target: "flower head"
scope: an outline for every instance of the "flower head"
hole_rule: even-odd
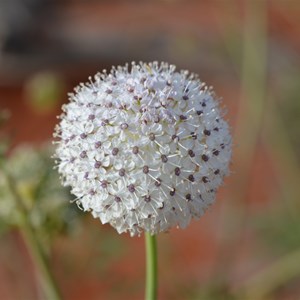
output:
[[[214,201],[217,188],[222,184],[223,178],[228,172],[228,167],[231,155],[231,138],[228,125],[223,119],[213,92],[193,74],[186,71],[176,72],[174,65],[153,63],[143,63],[114,68],[109,74],[105,71],[96,75],[89,83],[83,84],[75,88],[75,93],[70,94],[70,102],[64,105],[60,123],[56,130],[58,167],[65,185],[69,185],[84,210],[90,211],[104,223],[110,223],[120,233],[129,231],[132,236],[144,231],[155,233],[165,231],[174,226],[186,227],[193,217],[199,218]]]

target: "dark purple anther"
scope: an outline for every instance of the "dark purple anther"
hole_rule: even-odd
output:
[[[95,148],[97,149],[101,147],[102,143],[99,141],[95,143]]]
[[[196,132],[191,132],[191,136],[195,141],[197,138],[197,134],[194,133]]]
[[[159,116],[155,116],[154,119],[154,123],[159,123],[160,121],[160,117]]]
[[[193,175],[189,175],[188,179],[192,182],[196,181],[195,180]]]
[[[174,188],[170,191],[170,195],[173,196],[175,195],[175,188]]]
[[[219,150],[214,149],[212,153],[214,154],[212,155],[218,156],[220,152],[219,151]]]
[[[202,178],[203,183],[207,183],[208,181],[208,177],[204,176]]]
[[[210,130],[205,129],[203,132],[206,136],[210,136],[211,133]]]
[[[161,186],[161,184],[162,180],[159,178],[157,178],[155,182],[155,186],[157,187]]]
[[[149,136],[150,141],[154,141],[155,139],[155,134],[154,133],[150,133]]]
[[[179,176],[181,172],[179,167],[176,167],[175,170],[175,175],[178,176]]]
[[[132,150],[133,154],[138,154],[139,153],[139,149],[138,146],[134,146]]]
[[[109,124],[109,120],[107,119],[103,119],[101,123],[102,126],[105,126]]]
[[[118,203],[121,202],[121,198],[119,196],[115,196],[114,200]]]
[[[202,160],[206,162],[210,159],[209,158],[207,155],[203,154],[202,156]]]
[[[87,156],[87,152],[86,151],[82,151],[80,154],[81,159],[82,158],[85,158]]]
[[[94,165],[95,168],[99,169],[101,166],[102,165],[100,161],[96,161]]]
[[[163,163],[166,163],[168,160],[167,156],[165,155],[161,155],[161,159]]]
[[[186,197],[187,201],[191,201],[192,199],[191,198],[191,194],[186,194],[185,199]]]
[[[109,183],[105,180],[101,181],[101,187],[103,188],[107,188],[108,184]]]
[[[123,130],[128,128],[128,124],[126,123],[122,123],[120,127],[122,128],[120,129],[124,129]]]
[[[188,153],[190,157],[195,157],[195,152],[194,154],[193,150],[189,149],[191,150],[188,150]]]
[[[151,200],[151,196],[145,196],[144,198],[145,202],[150,202]]]
[[[113,148],[112,151],[112,155],[115,156],[118,154],[119,150],[118,148]]]
[[[135,192],[135,188],[134,184],[130,184],[128,187],[129,192],[134,193]]]
[[[146,164],[143,168],[143,173],[145,173],[145,174],[149,173],[149,168]]]
[[[121,177],[125,176],[125,169],[123,168],[122,167],[119,171],[119,176],[121,176]]]

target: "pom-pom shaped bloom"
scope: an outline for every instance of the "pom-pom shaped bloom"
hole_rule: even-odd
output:
[[[176,72],[174,65],[153,63],[143,63],[114,68],[109,74],[104,70],[88,82],[75,88],[75,93],[70,95],[70,102],[64,106],[60,124],[56,131],[58,147],[56,153],[58,160],[58,167],[65,185],[70,185],[82,208],[87,211],[91,211],[94,217],[99,217],[102,223],[110,223],[120,233],[129,231],[132,236],[147,230],[153,234],[167,230],[173,226],[186,227],[193,217],[199,218],[214,201],[217,188],[222,184],[223,178],[228,172],[228,167],[231,155],[231,138],[228,125],[223,119],[218,103],[211,89],[207,88],[194,74],[190,74],[186,71]]]

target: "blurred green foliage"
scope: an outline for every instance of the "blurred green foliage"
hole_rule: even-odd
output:
[[[285,73],[282,77],[282,81],[279,82],[280,88],[279,95],[276,95],[279,107],[282,114],[283,120],[287,129],[286,132],[295,150],[296,155],[297,153],[298,162],[300,162],[300,141],[299,137],[300,133],[300,103],[299,99],[300,91],[300,87],[299,83],[300,79],[300,70],[296,70],[291,66]]]
[[[7,181],[7,177],[4,171],[8,173],[14,184],[14,189],[19,195],[27,212],[27,216],[39,239],[46,245],[50,243],[52,238],[59,233],[65,233],[75,226],[79,219],[77,206],[70,204],[71,196],[68,189],[62,186],[59,179],[58,172],[53,168],[54,162],[51,156],[53,152],[53,148],[47,145],[37,149],[27,145],[23,145],[16,148],[2,163],[3,168],[0,174],[0,232],[4,232],[12,227],[22,226],[20,211],[17,202],[13,199],[14,195]]]
[[[275,255],[283,254],[300,248],[300,213],[298,219],[291,218],[290,214],[283,206],[278,204],[273,206],[269,211],[267,215],[266,212],[259,213],[253,222],[254,228],[260,241],[264,246],[267,250],[267,253]]]
[[[39,113],[51,112],[52,110],[56,108],[61,98],[64,91],[64,82],[62,76],[54,72],[50,71],[45,71],[34,74],[26,83],[25,86],[25,96],[30,107],[35,111]]]

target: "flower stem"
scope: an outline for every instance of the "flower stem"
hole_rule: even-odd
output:
[[[56,300],[60,300],[61,298],[56,285],[53,277],[50,270],[46,256],[42,248],[42,246],[36,235],[36,234],[28,218],[28,211],[26,207],[23,202],[22,198],[19,194],[16,188],[14,180],[8,172],[3,172],[6,177],[7,182],[20,213],[21,221],[20,231],[32,258],[37,269],[39,273],[39,279],[42,285],[46,299]]]
[[[146,259],[146,281],[145,300],[156,300],[157,298],[157,252],[156,239],[155,235],[152,235],[148,232],[145,233]]]
[[[46,299],[56,300],[60,300],[61,298],[56,285],[53,277],[49,268],[48,262],[43,250],[38,240],[37,239],[35,234],[30,226],[26,226],[24,221],[21,230],[22,236],[25,242],[39,273],[39,279],[41,282]]]

